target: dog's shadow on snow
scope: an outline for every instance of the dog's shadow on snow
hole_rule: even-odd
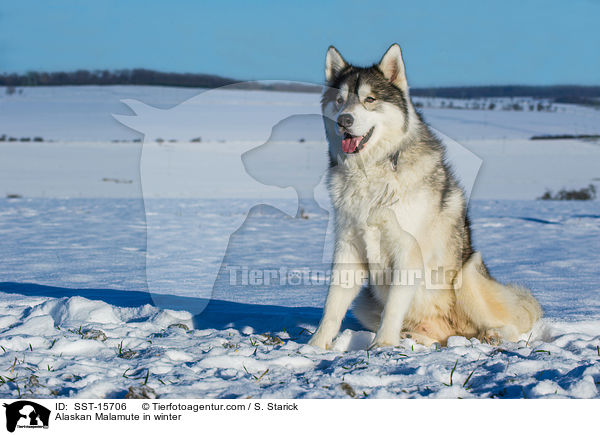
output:
[[[295,339],[300,342],[307,342],[311,334],[300,332],[306,330],[311,332],[315,330],[322,315],[322,309],[311,307],[290,307],[271,305],[259,305],[219,300],[210,300],[207,304],[205,299],[189,297],[155,294],[142,291],[126,291],[110,289],[75,289],[27,283],[0,282],[0,292],[28,296],[66,298],[78,296],[93,300],[101,301],[119,307],[129,308],[142,306],[148,304],[163,309],[180,310],[192,312],[202,311],[193,320],[194,329],[222,329],[233,328],[250,333],[274,333],[286,331]],[[349,314],[341,328],[361,329],[357,320]],[[201,307],[195,311],[194,307]]]

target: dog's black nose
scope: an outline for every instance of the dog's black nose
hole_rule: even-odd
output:
[[[341,114],[338,118],[337,122],[339,126],[347,128],[351,126],[352,126],[354,119],[352,115],[348,114]]]

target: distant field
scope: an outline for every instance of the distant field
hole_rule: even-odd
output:
[[[168,156],[171,145],[180,144],[178,150],[187,150],[211,171],[219,165],[220,159],[237,149],[240,153],[259,145],[269,136],[258,132],[252,120],[267,113],[277,120],[277,113],[315,113],[319,110],[319,94],[244,90],[223,91],[216,97],[197,89],[142,86],[74,86],[70,87],[27,87],[20,93],[9,95],[0,89],[0,150],[0,195],[99,197],[137,197],[141,195],[140,158],[143,148],[141,142],[159,144],[151,149]],[[416,97],[426,120],[440,132],[460,143],[483,161],[474,189],[474,199],[535,199],[548,189],[580,188],[596,182],[600,176],[600,147],[592,139],[600,133],[600,110],[564,104],[551,104],[551,110],[537,110],[538,106],[547,107],[547,100],[500,98],[486,101],[496,103],[492,111],[479,100],[457,100]],[[130,129],[115,120],[111,114],[132,115],[131,109],[119,100],[140,101],[159,110],[152,112],[158,127],[145,135]],[[292,142],[323,140],[321,127],[317,122],[316,127],[298,128],[285,132],[285,139]],[[244,107],[246,122],[243,127],[228,125],[227,110]],[[162,194],[179,195],[174,186],[165,185]],[[517,102],[526,109],[517,111],[510,108]],[[286,172],[285,164],[271,169]],[[169,109],[179,107],[180,115]],[[219,119],[218,110],[225,110]],[[40,177],[47,181],[39,184]]]

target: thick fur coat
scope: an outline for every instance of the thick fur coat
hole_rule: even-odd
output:
[[[465,194],[446,162],[444,146],[429,129],[411,102],[400,46],[393,44],[379,63],[367,68],[356,67],[347,63],[335,48],[330,47],[326,60],[327,86],[323,94],[322,107],[330,154],[329,189],[335,212],[336,241],[331,283],[321,324],[309,343],[327,349],[339,331],[343,318],[354,301],[353,313],[365,327],[375,332],[374,346],[395,346],[406,336],[426,345],[437,343],[444,345],[450,336],[461,335],[496,343],[502,340],[516,341],[520,335],[530,330],[541,315],[541,308],[528,290],[518,286],[501,284],[491,277],[479,254],[472,249]],[[336,278],[354,276],[348,283]]]

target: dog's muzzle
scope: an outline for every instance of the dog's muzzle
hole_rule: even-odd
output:
[[[368,141],[371,137],[374,130],[373,126],[365,135],[361,136],[353,136],[347,132],[344,135],[342,142],[342,149],[345,153],[349,154],[353,154],[358,153],[363,149]]]

